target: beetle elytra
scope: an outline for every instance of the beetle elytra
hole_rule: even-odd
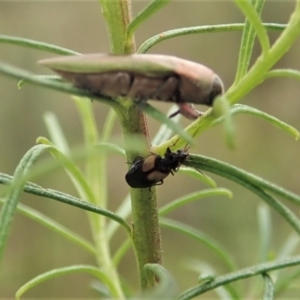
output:
[[[179,106],[179,110],[171,116],[173,116],[179,113],[190,119],[195,119],[199,116],[199,112],[194,109],[192,104],[203,104],[208,106],[212,106],[214,99],[224,92],[223,84],[219,76],[206,66],[190,61],[173,56],[149,54],[115,55],[102,54],[89,54],[77,56],[66,56],[41,60],[39,64],[48,67],[58,73],[61,77],[75,86],[86,90],[94,94],[113,98],[118,97],[126,97],[131,98],[140,104],[148,100],[156,100],[175,103]]]

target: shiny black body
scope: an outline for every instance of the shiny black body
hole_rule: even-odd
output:
[[[159,156],[161,155],[152,154],[146,157],[136,157],[131,167],[127,173],[125,177],[126,181],[130,187],[135,188],[149,188],[155,185],[163,184],[163,180],[170,174],[174,175],[174,172],[177,172],[183,162],[187,159],[189,155],[186,150],[178,150],[175,152],[173,152],[168,147],[164,157]]]
[[[161,172],[165,172],[166,171],[174,176],[173,172],[177,172],[183,162],[188,158],[189,154],[186,149],[182,150],[177,150],[176,152],[172,152],[168,147],[163,159],[162,157],[162,159],[158,163],[158,168]]]

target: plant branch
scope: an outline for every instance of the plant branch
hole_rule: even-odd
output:
[[[296,257],[280,261],[262,264],[247,268],[221,276],[217,277],[210,281],[204,284],[199,286],[199,285],[192,288],[188,290],[181,294],[178,298],[180,300],[187,300],[192,298],[223,285],[231,283],[236,281],[254,276],[283,268],[291,267],[292,266],[296,266],[300,264],[300,256],[296,256]]]
[[[98,214],[105,216],[115,221],[124,227],[127,232],[130,237],[131,235],[131,228],[129,224],[123,219],[117,215],[110,211],[99,207],[89,202],[85,201],[73,196],[51,189],[47,189],[40,186],[31,182],[26,182],[24,188],[24,192],[38,196],[48,198],[54,200],[73,206]],[[0,183],[8,185],[12,183],[13,177],[6,174],[0,173]]]
[[[294,203],[299,206],[300,204],[300,196],[296,194],[286,190],[278,186],[259,177],[245,171],[237,168],[228,164],[215,159],[204,156],[198,155],[191,155],[190,160],[184,162],[184,165],[193,167],[197,168],[204,168],[216,174],[220,175],[221,172],[225,178],[229,173],[234,176],[238,179],[248,182],[261,188],[261,189],[269,191]]]
[[[151,48],[155,45],[166,40],[173,38],[187,35],[191,34],[208,33],[227,32],[244,30],[245,23],[232,23],[230,24],[211,25],[197,26],[174,29],[162,32],[148,39],[144,42],[142,44],[139,48],[137,52],[140,53],[145,53]],[[285,29],[287,25],[285,24],[267,23],[263,23],[264,27],[270,30],[281,31]]]

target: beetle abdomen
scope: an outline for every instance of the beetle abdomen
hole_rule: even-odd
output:
[[[71,82],[75,86],[86,90],[96,95],[100,95],[108,97],[126,97],[138,100],[149,99],[171,102],[184,102],[180,97],[179,86],[179,79],[175,76],[171,76],[164,78],[147,77],[140,74],[136,75],[120,71],[121,72],[112,72],[95,74],[75,73],[77,74],[61,71],[56,71],[61,77],[67,81]]]
[[[163,182],[163,179],[169,175],[169,171],[163,172],[165,171],[161,172],[156,169],[157,161],[161,161],[161,157],[153,154],[145,158],[138,156],[134,161],[128,172],[125,174],[125,179],[128,185],[133,188],[145,188],[153,186]]]

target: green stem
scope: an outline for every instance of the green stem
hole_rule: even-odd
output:
[[[162,252],[160,231],[158,219],[158,211],[155,188],[148,189],[147,187],[143,189],[130,189],[132,211],[133,225],[132,232],[138,266],[140,277],[140,281],[142,289],[146,289],[148,287],[152,287],[157,283],[154,274],[149,275],[144,268],[145,263],[162,263]],[[145,123],[139,123],[140,115],[141,114],[137,109],[135,117],[137,118],[131,120],[124,121],[124,126],[122,126],[125,143],[130,142],[130,137],[133,133],[148,137],[148,133],[146,127],[142,127]],[[127,152],[127,161],[133,161],[134,158],[142,153],[138,153]],[[126,149],[130,147],[125,144]],[[134,116],[131,112],[131,118]]]
[[[155,189],[131,189],[132,216],[133,220],[133,238],[141,285],[142,289],[154,286],[156,283],[154,274],[148,277],[144,268],[145,263],[161,263],[162,259],[161,239],[158,218],[158,212],[156,198]],[[99,0],[102,4],[103,12],[109,33],[111,48],[113,53],[135,53],[135,43],[134,36],[127,36],[127,29],[131,19],[131,1],[117,0],[113,1],[109,0]],[[116,111],[122,128],[126,153],[127,161],[132,161],[138,155],[146,155],[140,151],[130,152],[130,140],[133,135],[139,135],[149,146],[149,137],[145,117],[136,107],[131,101],[125,101],[121,103],[126,109],[126,113],[120,113],[120,111]]]
[[[220,276],[204,284],[199,286],[199,285],[192,288],[188,290],[181,294],[178,298],[180,300],[187,300],[197,296],[198,295],[202,294],[207,291],[214,289],[220,286],[228,284],[235,281],[247,278],[261,274],[264,274],[271,271],[298,265],[300,264],[300,256],[295,257],[281,261],[262,264],[251,267],[227,274],[223,276]]]
[[[132,18],[131,5],[131,0],[99,0],[102,6],[102,10],[106,23],[109,36],[110,44],[112,53],[116,54],[133,53],[135,48],[135,44],[133,36],[127,39],[127,29],[130,22]]]
[[[92,227],[94,240],[96,245],[98,264],[105,270],[108,277],[111,278],[116,290],[120,298],[124,297],[119,277],[116,269],[112,267],[112,258],[110,252],[109,239],[107,235],[106,226],[107,219],[104,217],[100,217],[90,213],[89,218]],[[95,196],[96,204],[102,207],[107,207],[107,194],[106,165],[106,160],[107,158],[106,153],[102,152],[102,155],[91,157],[87,160],[86,169],[86,176]],[[82,121],[82,126],[84,130],[85,144],[87,147],[93,149],[99,140],[96,122],[93,112],[91,102],[81,101],[78,98],[76,102],[77,103]]]

